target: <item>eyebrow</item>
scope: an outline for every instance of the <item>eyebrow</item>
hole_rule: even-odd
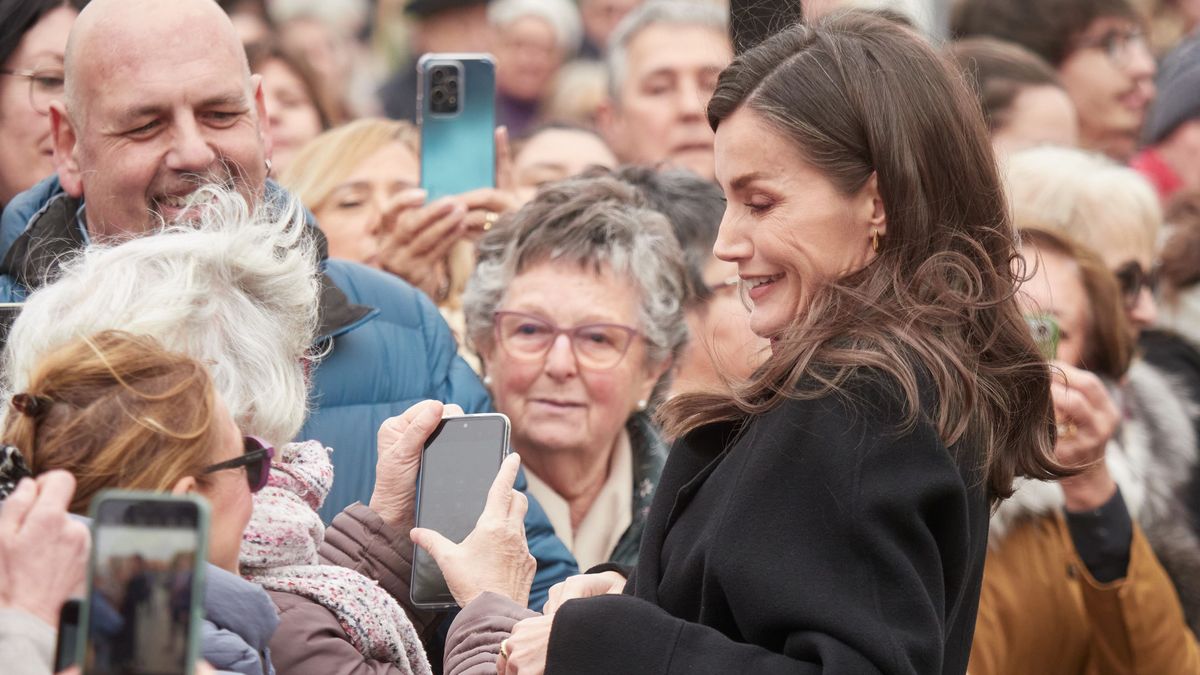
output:
[[[216,106],[230,105],[247,106],[244,94],[240,93],[230,93],[214,96],[203,100],[197,104],[196,108],[208,108]],[[157,115],[169,107],[151,104],[129,108],[122,112],[119,119],[128,120]]]
[[[754,181],[766,176],[760,171],[755,171],[739,176],[730,182],[730,189],[736,191],[742,189]]]

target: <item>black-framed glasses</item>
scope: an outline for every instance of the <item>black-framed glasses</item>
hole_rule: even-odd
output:
[[[62,68],[38,68],[36,69],[0,69],[0,75],[5,75],[23,78],[29,81],[29,101],[32,108],[41,115],[49,115],[50,103],[54,100],[63,98],[65,88],[65,75]]]
[[[1126,308],[1129,309],[1135,306],[1143,289],[1147,289],[1153,294],[1157,293],[1159,282],[1159,271],[1156,267],[1148,271],[1143,268],[1139,262],[1131,261],[1119,267],[1115,272]]]
[[[562,328],[544,319],[524,313],[498,310],[494,315],[495,336],[502,349],[515,358],[526,360],[537,360],[545,357],[559,335],[567,335],[578,364],[582,367],[593,370],[606,370],[615,367],[623,358],[632,343],[641,334],[638,330],[627,325],[602,323],[588,324],[567,328]]]
[[[1134,27],[1123,29],[1112,29],[1095,38],[1085,39],[1079,43],[1080,48],[1100,49],[1115,67],[1122,69],[1126,68],[1132,61],[1135,50],[1141,48],[1148,56],[1150,51],[1143,31],[1139,28]]]
[[[243,437],[245,451],[242,456],[206,467],[201,473],[207,474],[219,471],[245,467],[250,492],[256,493],[266,486],[269,478],[271,463],[275,451],[272,445],[257,437],[248,435]]]

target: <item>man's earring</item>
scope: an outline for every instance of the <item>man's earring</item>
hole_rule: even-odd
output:
[[[265,158],[265,166],[268,177],[271,173],[272,169],[272,162],[270,158]]]

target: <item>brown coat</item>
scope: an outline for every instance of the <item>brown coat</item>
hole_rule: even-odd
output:
[[[367,659],[356,649],[332,612],[315,602],[299,595],[268,591],[279,611],[280,623],[270,644],[272,661],[279,675],[392,675],[401,672],[390,663]],[[406,528],[391,527],[365,505],[354,504],[338,515],[327,530],[320,552],[321,562],[353,569],[376,581],[403,606],[416,629],[425,639],[436,628],[435,613],[412,610],[409,600],[409,582],[411,574],[411,547]]]
[[[1127,578],[1106,584],[1095,581],[1075,551],[1064,517],[1054,514],[1028,520],[1006,532],[999,545],[989,549],[969,669],[971,675],[1045,674],[1064,675],[1107,675],[1112,674],[1179,675],[1200,673],[1200,649],[1184,618],[1174,587],[1150,548],[1140,528],[1134,524]]]

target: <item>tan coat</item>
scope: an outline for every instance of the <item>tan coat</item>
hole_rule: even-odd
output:
[[[1200,649],[1184,618],[1174,587],[1150,548],[1140,528],[1134,524],[1127,578],[1106,584],[1096,582],[1076,553],[1064,517],[1054,514],[1028,520],[1007,531],[999,545],[990,548],[985,568],[978,618],[968,672],[972,675],[1103,675],[1116,674],[1183,675],[1200,673]]]

